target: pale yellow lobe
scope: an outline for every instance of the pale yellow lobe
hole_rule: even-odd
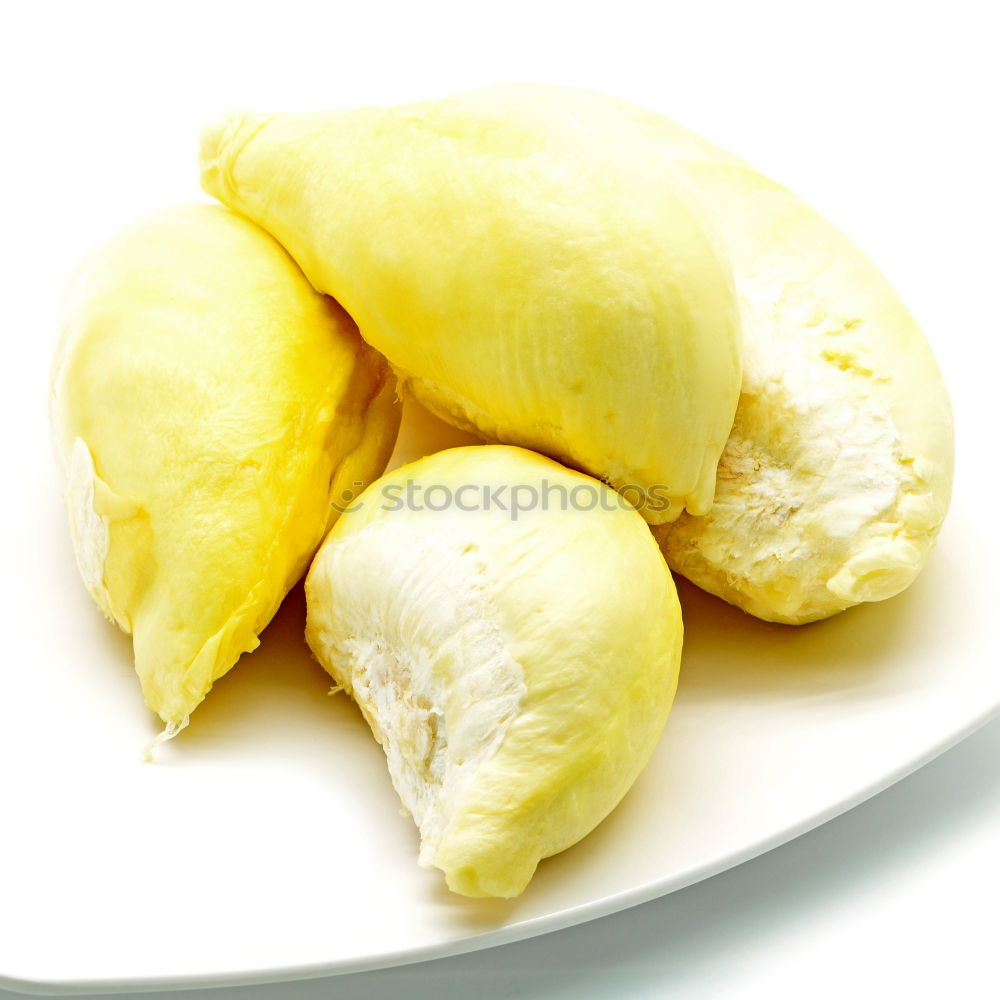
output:
[[[125,232],[88,262],[68,296],[65,328],[53,379],[52,413],[57,446],[63,457],[74,549],[84,582],[102,610],[133,636],[135,663],[148,706],[176,731],[218,678],[258,642],[257,636],[301,573],[337,512],[330,503],[357,479],[368,482],[383,470],[399,420],[388,368],[364,344],[342,309],[315,293],[285,251],[253,224],[220,207],[198,206],[171,210]]]
[[[824,618],[858,603],[890,598],[910,585],[925,564],[950,503],[954,456],[951,406],[935,359],[917,324],[879,270],[843,234],[800,199],[739,160],[665,118],[594,94],[591,98],[637,126],[693,183],[731,263],[742,319],[743,386],[733,430],[720,461],[714,505],[705,518],[687,517],[655,531],[671,566],[698,585],[763,619],[794,624]]]
[[[682,637],[679,603],[665,563],[641,517],[610,488],[524,449],[483,445],[440,452],[389,473],[362,495],[360,506],[342,517],[318,553],[306,582],[308,642],[330,675],[354,697],[386,753],[391,780],[421,833],[420,864],[442,870],[452,891],[471,896],[516,896],[524,890],[540,860],[572,846],[598,824],[623,797],[649,758],[665,723],[676,688]],[[513,515],[509,496],[514,487],[537,491],[538,503]],[[405,502],[407,484],[434,489]]]
[[[731,428],[740,385],[738,313],[729,270],[683,173],[617,113],[573,92],[495,88],[448,99],[395,108],[270,117],[236,116],[204,135],[202,183],[207,191],[263,226],[287,248],[316,287],[334,296],[356,320],[365,339],[388,358],[407,392],[442,418],[488,439],[530,447],[621,487],[632,485],[651,493],[642,513],[651,523],[672,520],[685,508],[700,515],[711,505],[718,459]]]

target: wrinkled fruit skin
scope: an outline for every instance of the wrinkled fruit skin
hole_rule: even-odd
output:
[[[218,206],[194,206],[169,210],[123,233],[85,264],[66,299],[63,336],[53,372],[52,426],[64,470],[74,548],[85,583],[102,611],[133,637],[135,663],[146,702],[168,725],[181,725],[218,678],[258,644],[257,637],[292,584],[299,578],[337,512],[331,503],[356,480],[370,481],[384,469],[400,418],[390,375],[338,306],[316,294],[282,248],[253,224]]]
[[[585,836],[619,802],[645,765],[663,729],[676,688],[682,638],[680,610],[670,573],[642,517],[608,487],[527,450],[502,446],[453,448],[404,466],[371,485],[357,508],[343,515],[318,553],[307,579],[307,640],[325,669],[354,697],[386,752],[393,784],[421,831],[421,865],[441,869],[451,890],[465,895],[511,897],[523,892],[540,859],[564,850]],[[578,488],[594,500],[593,510],[578,492],[576,508],[557,499],[517,514],[484,504],[484,490],[543,489],[546,481],[557,498]],[[414,502],[404,503],[407,483],[417,486]],[[447,489],[455,502],[443,507]]]
[[[951,406],[936,361],[917,324],[879,270],[838,230],[796,196],[732,156],[662,116],[598,95],[589,99],[615,111],[645,135],[693,183],[732,268],[741,311],[743,386],[732,432],[721,457],[713,507],[703,518],[683,515],[676,523],[654,529],[671,567],[701,587],[765,620],[794,624],[825,618],[858,603],[890,598],[910,585],[924,565],[949,507],[953,477],[954,448]]]
[[[406,392],[443,419],[488,439],[532,448],[621,488],[635,486],[649,496],[641,512],[652,524],[675,519],[684,509],[703,515],[712,503],[717,463],[732,425],[740,384],[738,312],[729,271],[687,179],[644,134],[644,129],[586,94],[551,88],[499,87],[423,104],[322,114],[231,117],[202,140],[202,182],[206,191],[261,225],[284,245],[316,287],[336,298],[357,322],[364,338],[389,359]]]

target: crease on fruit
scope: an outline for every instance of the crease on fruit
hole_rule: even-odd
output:
[[[276,116],[272,115],[261,117],[232,113],[219,122],[204,128],[200,135],[200,166],[205,175],[214,178],[227,190],[233,190],[235,185],[233,171],[243,151],[270,122]]]
[[[921,563],[920,551],[914,545],[902,538],[896,538],[867,545],[862,551],[850,558],[826,584],[831,593],[844,600],[854,603],[884,600],[897,594],[910,583],[919,570]]]
[[[351,380],[364,388],[364,392],[349,392],[341,401],[337,418],[331,423],[331,435],[337,433],[344,436],[348,427],[354,426],[354,436],[348,441],[330,475],[328,529],[337,519],[341,511],[340,504],[353,502],[371,478],[368,459],[370,453],[377,454],[378,472],[382,471],[390,458],[398,433],[402,412],[397,382],[393,372],[377,353],[366,344],[354,327],[358,345]]]
[[[332,608],[333,625],[310,623],[310,644],[323,650],[322,660],[331,667],[337,682],[353,697],[386,755],[390,777],[399,797],[421,833],[419,864],[434,868],[436,851],[467,790],[482,766],[496,754],[527,693],[523,668],[510,654],[484,574],[474,548],[451,545],[442,537],[389,521],[377,521],[325,548],[323,582],[310,578],[309,606]],[[339,598],[331,603],[315,593],[334,579]]]

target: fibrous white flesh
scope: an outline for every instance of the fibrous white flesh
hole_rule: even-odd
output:
[[[103,613],[110,619],[114,619],[110,597],[104,582],[104,565],[109,545],[109,532],[107,522],[95,509],[95,469],[90,451],[83,439],[76,437],[68,460],[67,481],[67,501],[73,545],[79,571],[87,589]]]
[[[908,535],[936,530],[935,513],[922,476],[928,463],[907,453],[889,405],[879,395],[879,377],[865,364],[864,347],[851,332],[864,321],[860,317],[833,317],[814,302],[806,288],[773,284],[759,278],[744,283],[743,298],[746,320],[744,386],[734,428],[720,462],[715,504],[709,518],[682,522],[675,533],[663,533],[668,559],[704,586],[706,573],[722,573],[732,590],[721,593],[762,618],[807,619],[856,603],[893,596],[915,577],[925,556]]]
[[[388,521],[377,521],[327,547],[325,572],[315,586],[328,589],[309,605],[323,659],[344,689],[354,697],[386,755],[393,786],[421,832],[420,864],[431,868],[437,846],[462,796],[483,764],[493,756],[518,712],[526,689],[522,667],[510,656],[475,548],[455,545],[442,533],[436,534]]]
[[[720,461],[714,506],[704,518],[683,517],[673,526],[655,531],[671,566],[701,586],[764,619],[794,623],[823,618],[858,603],[889,598],[909,586],[923,566],[947,510],[951,491],[953,449],[950,405],[937,366],[918,326],[880,272],[843,234],[788,191],[674,123],[649,114],[650,133],[696,185],[729,253],[741,309],[743,344],[743,384],[734,427]]]

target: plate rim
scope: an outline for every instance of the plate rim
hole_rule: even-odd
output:
[[[1000,690],[981,710],[916,753],[851,793],[785,827],[729,853],[682,872],[552,913],[447,941],[421,945],[373,955],[297,965],[214,972],[66,980],[13,976],[0,972],[0,988],[33,995],[58,996],[250,986],[312,980],[387,969],[468,954],[564,930],[656,900],[720,874],[774,850],[844,814],[912,774],[993,721],[1000,720]]]

